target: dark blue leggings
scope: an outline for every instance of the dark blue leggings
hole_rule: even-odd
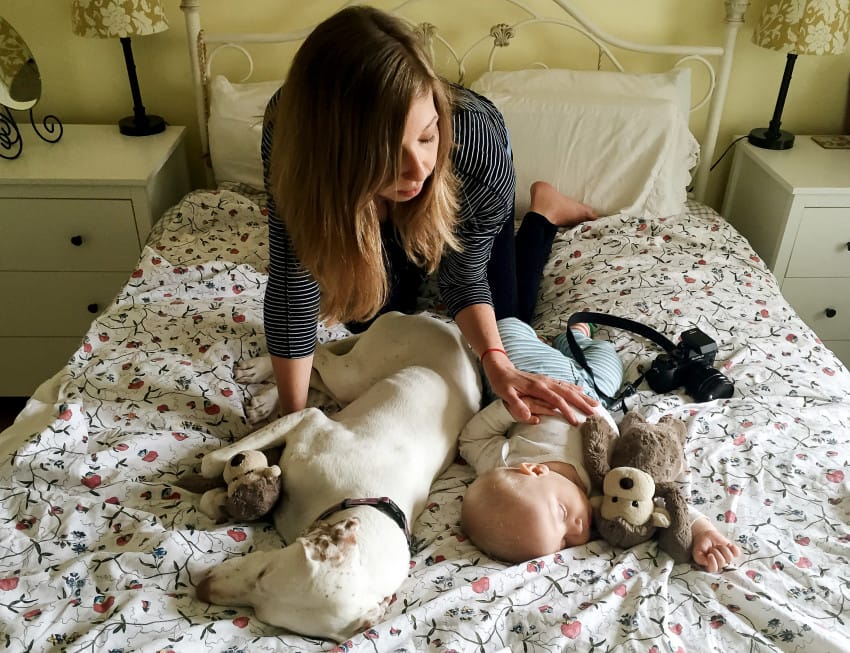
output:
[[[544,267],[549,257],[558,228],[537,212],[527,212],[515,236],[513,220],[508,220],[495,238],[487,272],[496,318],[515,317],[531,325],[532,319]]]
[[[487,272],[496,319],[515,317],[527,323],[531,322],[544,267],[548,259],[557,230],[543,215],[529,211],[524,217],[519,230],[514,234],[514,223],[512,219],[507,220],[494,240],[488,265]],[[415,311],[420,288],[425,278],[424,270],[410,262],[403,249],[391,221],[386,221],[382,227],[382,237],[387,258],[390,292],[387,303],[378,313],[397,311],[410,314]],[[373,320],[365,322],[351,322],[346,325],[354,334],[365,330]]]

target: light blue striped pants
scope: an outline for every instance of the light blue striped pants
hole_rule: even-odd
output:
[[[517,318],[503,318],[497,322],[504,348],[515,367],[524,371],[541,374],[580,386],[585,393],[602,401],[594,389],[591,377],[572,357],[565,333],[556,337],[552,346],[541,341],[531,326]],[[616,395],[623,381],[623,366],[612,343],[606,340],[594,340],[575,330],[575,338],[593,372],[597,385],[602,392],[611,397]],[[495,399],[489,385],[486,390],[490,400]]]

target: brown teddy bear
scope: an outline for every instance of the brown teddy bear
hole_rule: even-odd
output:
[[[600,536],[615,547],[628,548],[651,538],[659,531],[659,548],[665,551],[677,562],[687,562],[691,557],[692,538],[686,500],[675,481],[685,468],[684,447],[687,431],[685,423],[668,415],[661,418],[657,424],[650,424],[638,413],[628,412],[621,422],[619,437],[606,420],[597,415],[591,415],[582,426],[584,462],[593,485],[603,491],[602,496],[591,497],[595,524]],[[663,507],[657,503],[657,499],[663,500]]]
[[[222,472],[227,488],[221,487],[205,491],[201,498],[200,510],[218,523],[229,521],[249,521],[261,518],[270,512],[276,504],[281,494],[281,471],[278,465],[269,466],[266,456],[262,451],[246,450],[232,456]]]

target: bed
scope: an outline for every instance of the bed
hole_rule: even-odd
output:
[[[733,398],[698,405],[680,390],[659,396],[644,386],[627,403],[653,421],[668,413],[687,421],[691,502],[740,545],[744,554],[734,568],[714,574],[673,562],[651,542],[621,551],[599,540],[516,566],[490,560],[467,541],[458,526],[460,503],[473,471],[460,458],[433,484],[431,502],[415,522],[410,573],[379,623],[341,643],[304,638],[261,623],[250,610],[209,605],[194,598],[193,589],[207,567],[244,552],[281,546],[281,539],[268,522],[215,525],[198,511],[199,496],[181,488],[181,480],[196,472],[203,453],[251,432],[244,405],[265,388],[235,382],[234,363],[265,353],[261,312],[268,250],[264,195],[250,184],[257,160],[234,172],[234,120],[253,130],[266,89],[212,77],[207,68],[215,44],[236,42],[237,35],[201,31],[200,1],[184,0],[201,123],[203,148],[211,145],[215,185],[191,192],[157,222],[135,270],[108,309],[96,318],[68,364],[39,388],[13,426],[0,436],[0,511],[6,535],[0,537],[0,619],[6,651],[75,651],[850,651],[850,562],[850,373],[783,300],[773,275],[733,227],[702,202],[737,30],[748,2],[728,3],[724,43],[718,46],[662,46],[659,54],[698,69],[684,103],[703,106],[700,167],[689,173],[695,154],[689,134],[670,127],[681,118],[682,73],[616,78],[617,91],[606,97],[609,76],[589,101],[575,103],[576,90],[595,85],[597,77],[538,78],[538,69],[520,78],[472,75],[469,51],[484,49],[485,68],[498,70],[504,42],[544,19],[515,2],[505,2],[510,17],[465,50],[450,49],[430,22],[421,29],[441,61],[449,54],[464,80],[499,101],[511,128],[518,169],[518,211],[522,210],[523,180],[538,173],[532,135],[521,131],[530,117],[562,127],[573,117],[618,125],[624,105],[646,130],[627,144],[630,155],[611,150],[603,161],[644,155],[656,186],[624,167],[615,181],[634,190],[617,198],[621,209],[559,236],[544,273],[534,325],[544,338],[557,335],[577,309],[610,313],[643,321],[673,338],[695,325],[719,342],[717,367],[736,382]],[[595,51],[651,49],[617,39],[592,25],[567,2],[555,1],[547,23],[596,38]],[[601,329],[619,348],[630,381],[660,353],[653,345],[621,330]],[[562,179],[583,174],[602,185],[594,158]],[[578,154],[598,145],[584,133],[567,132],[581,143]],[[441,311],[432,290],[421,298],[422,310]],[[344,328],[322,326],[320,340],[342,337]],[[587,75],[618,74],[606,55],[602,70]],[[656,131],[659,111],[669,128]],[[311,394],[311,401],[325,407],[327,398]],[[696,77],[705,80],[708,91],[696,90]],[[274,39],[298,40],[303,30]]]

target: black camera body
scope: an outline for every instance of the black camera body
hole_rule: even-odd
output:
[[[645,377],[648,384],[655,392],[666,393],[683,386],[686,392],[698,402],[704,402],[731,397],[734,390],[734,382],[713,367],[718,348],[716,342],[698,328],[692,328],[682,334],[681,340],[674,350],[658,356],[653,362]]]

